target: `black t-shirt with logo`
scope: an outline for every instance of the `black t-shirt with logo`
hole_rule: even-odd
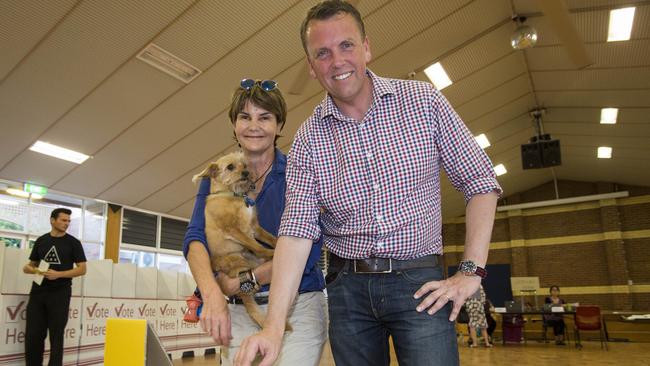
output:
[[[49,268],[58,271],[64,271],[72,269],[75,263],[86,262],[85,254],[82,246],[79,240],[67,233],[61,237],[55,237],[47,233],[38,238],[35,243],[29,258],[30,260],[35,262],[42,261],[49,263]],[[40,286],[33,282],[32,291],[38,291],[50,288],[57,288],[61,286],[71,286],[71,278],[59,278],[55,280],[49,280],[45,277]]]

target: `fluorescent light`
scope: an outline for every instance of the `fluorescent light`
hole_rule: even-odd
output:
[[[19,189],[13,188],[10,188],[6,189],[6,192],[12,195],[20,197],[27,198],[29,197],[29,193]]]
[[[24,198],[28,198],[30,197],[30,193],[19,189],[13,188],[10,188],[6,189],[6,192],[12,195]],[[31,195],[32,199],[42,199],[43,197],[44,196],[38,194],[32,193]]]
[[[482,149],[484,149],[490,146],[492,146],[491,145],[485,134],[481,134],[477,136],[474,137],[479,145]]]
[[[494,170],[497,176],[500,176],[507,173],[507,170],[503,164],[499,164],[494,167]]]
[[[629,40],[635,12],[635,7],[630,7],[628,8],[616,9],[610,11],[610,16],[607,42]]]
[[[79,164],[83,163],[89,156],[78,152],[54,145],[42,141],[38,141],[28,149],[30,150],[61,159]]]
[[[614,124],[617,122],[618,108],[602,108],[601,111],[600,123],[603,124]]]
[[[424,71],[427,76],[438,90],[441,90],[452,84],[452,82],[443,68],[439,61],[436,63],[431,65],[424,70]]]
[[[611,158],[612,154],[612,149],[611,147],[607,147],[601,146],[602,147],[598,147],[597,153],[597,157],[600,158],[608,159]]]

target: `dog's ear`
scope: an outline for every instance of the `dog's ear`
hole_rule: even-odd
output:
[[[201,172],[198,174],[193,176],[192,181],[194,183],[195,183],[204,177],[215,177],[218,172],[218,163],[216,162],[212,162]]]

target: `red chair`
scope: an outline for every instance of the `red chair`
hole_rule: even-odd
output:
[[[603,324],[602,318],[599,306],[592,305],[576,306],[575,321],[575,336],[576,348],[582,348],[580,341],[580,330],[585,331],[599,331],[599,337],[601,344],[601,350],[604,346],[605,350],[608,350]]]

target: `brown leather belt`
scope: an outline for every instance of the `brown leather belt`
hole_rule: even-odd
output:
[[[399,260],[388,258],[378,258],[376,257],[364,259],[354,259],[356,260],[342,258],[330,252],[329,257],[329,272],[337,272],[346,268],[350,271],[356,273],[389,273],[395,271],[400,271],[409,269],[424,268],[432,268],[440,264],[438,255],[430,255],[408,260]]]

